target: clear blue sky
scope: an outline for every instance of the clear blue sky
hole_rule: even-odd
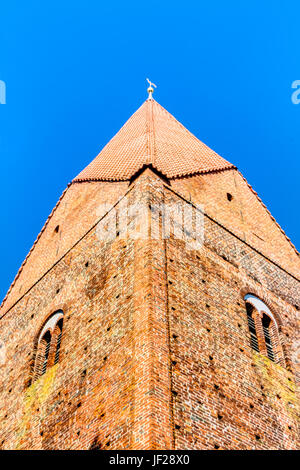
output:
[[[146,76],[159,85],[154,97],[200,139],[238,167],[259,194],[273,215],[299,249],[300,245],[300,226],[298,218],[299,197],[300,105],[291,103],[292,82],[300,78],[299,1],[267,0],[169,1],[99,1],[54,0],[50,2],[10,0],[1,4],[0,45],[0,77],[7,85],[7,103],[0,106],[0,141],[1,169],[0,298],[4,296],[19,267],[64,188],[93,158],[146,98]]]

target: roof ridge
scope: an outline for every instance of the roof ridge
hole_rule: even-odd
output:
[[[147,148],[147,153],[145,162],[149,164],[150,163],[152,162],[152,150],[153,146],[152,139],[151,118],[151,114],[152,110],[150,107],[150,100],[146,100],[146,128]]]
[[[153,100],[149,100],[150,110],[150,119],[151,145],[151,156],[153,167],[155,164],[156,150],[155,131],[155,125],[153,111]]]

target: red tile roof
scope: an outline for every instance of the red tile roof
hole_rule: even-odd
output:
[[[199,173],[236,168],[200,141],[192,134],[158,103],[152,99],[144,102],[142,106],[138,109],[91,163],[73,181],[101,180],[110,181],[128,180],[145,165],[150,164],[166,177],[170,178]]]

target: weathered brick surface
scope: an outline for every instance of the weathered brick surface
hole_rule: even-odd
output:
[[[300,304],[299,283],[295,276],[298,259],[293,257],[289,243],[276,226],[274,244],[280,243],[278,258],[273,247],[271,253],[252,248],[250,238],[234,235],[240,227],[240,221],[215,204],[215,217],[221,225],[205,216],[205,246],[200,250],[190,250],[183,240],[161,238],[136,240],[131,237],[104,242],[98,241],[97,226],[88,231],[96,221],[95,213],[97,205],[105,199],[113,203],[128,190],[129,203],[142,202],[146,205],[184,201],[178,193],[184,193],[183,179],[170,187],[147,169],[128,189],[128,183],[111,183],[102,187],[103,183],[83,183],[70,186],[76,197],[70,197],[70,204],[57,210],[40,240],[45,262],[34,273],[34,266],[40,255],[33,252],[30,264],[32,271],[25,290],[11,300],[11,308],[6,308],[0,322],[0,338],[6,343],[7,355],[6,362],[0,369],[0,444],[3,449],[39,449],[215,449],[293,449],[297,447],[299,410],[296,395],[296,362],[297,308]],[[244,296],[249,291],[264,300],[277,318],[287,367],[282,367],[250,349],[250,344]],[[60,362],[35,382],[29,383],[36,337],[48,316],[61,308],[65,315]],[[64,246],[57,251],[49,241],[57,224],[69,224],[60,237]],[[188,181],[196,212],[198,204],[207,202],[197,197],[199,182]],[[142,224],[151,216],[160,218],[160,214],[151,214],[150,209],[145,212]],[[111,215],[110,211],[100,223],[105,223]],[[89,212],[82,207],[88,200]],[[115,206],[121,211],[122,200]],[[210,192],[206,197],[209,207]]]
[[[207,214],[232,231],[239,237],[264,254],[269,258],[282,266],[299,279],[300,275],[300,262],[299,255],[287,240],[285,235],[253,191],[249,190],[248,184],[237,170],[231,170],[203,175],[198,175],[172,180],[172,187],[182,195],[196,204],[203,204]],[[227,193],[233,197],[230,202],[227,197]]]
[[[99,206],[107,204],[112,205],[122,196],[128,186],[128,182],[108,183],[110,182],[90,182],[74,184],[67,188],[53,212],[51,217],[47,221],[39,236],[38,242],[26,260],[18,275],[17,279],[0,311],[0,316],[6,311],[36,282],[82,237],[86,234],[89,229],[99,220],[101,213]]]
[[[268,289],[267,285],[253,280],[247,274],[247,268],[237,268],[205,248],[201,253],[188,253],[183,246],[173,241],[168,244],[168,271],[173,284],[169,286],[169,300],[171,319],[171,346],[173,366],[172,385],[174,400],[174,416],[176,439],[176,448],[212,449],[216,447],[226,449],[269,449],[296,448],[299,413],[295,388],[295,376],[285,368],[279,366],[251,349],[243,297],[245,293],[252,292],[264,299],[276,314],[280,315],[289,337],[282,337],[287,352],[294,348],[293,340],[297,325],[295,319],[297,310]]]

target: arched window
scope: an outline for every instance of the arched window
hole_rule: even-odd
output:
[[[256,329],[255,322],[253,316],[253,312],[254,308],[253,307],[250,303],[246,303],[247,316],[250,335],[250,340],[252,349],[253,349],[258,352],[259,352],[258,342]]]
[[[250,337],[250,342],[252,349],[265,355],[272,361],[280,364],[284,366],[285,365],[282,347],[281,347],[276,319],[267,306],[263,301],[251,294],[247,294],[244,298],[246,303],[246,307]]]
[[[59,362],[61,341],[63,328],[63,311],[58,311],[49,318],[43,327],[39,335],[37,342],[33,378],[34,380],[46,373],[48,369]]]

